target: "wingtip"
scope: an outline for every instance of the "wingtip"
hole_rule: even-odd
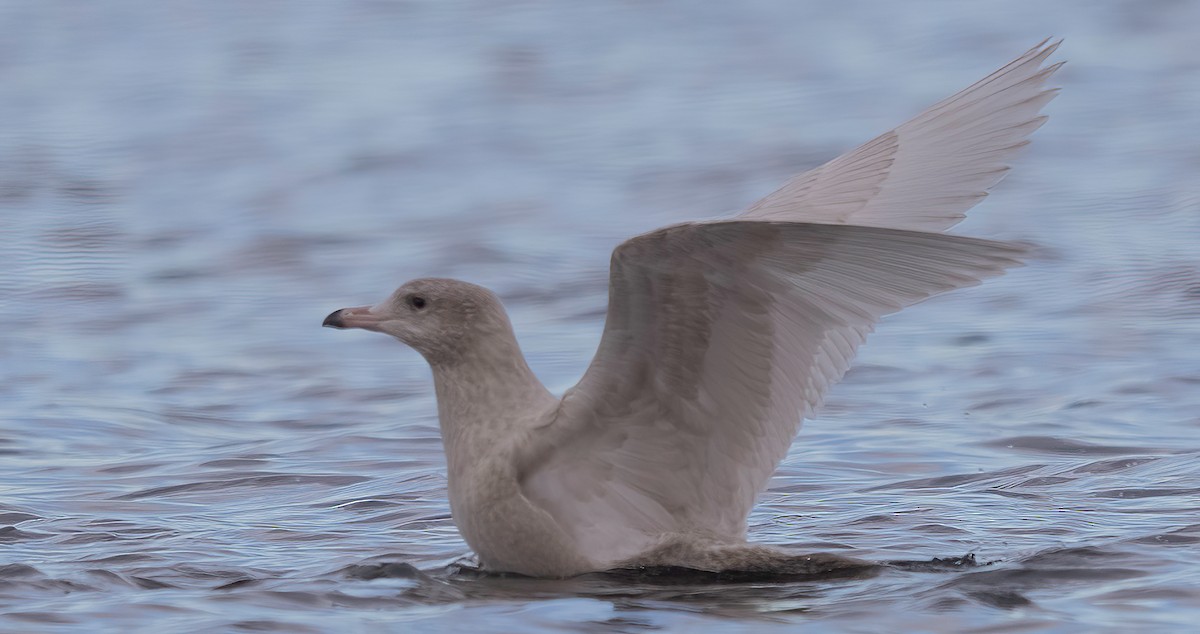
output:
[[[1063,42],[1065,38],[1060,37],[1056,39],[1054,36],[1048,36],[1037,44],[1030,48],[1026,54],[1045,53],[1050,54],[1057,50],[1058,48]]]
[[[1064,42],[1064,38],[1060,38],[1045,47],[1043,60],[1054,54]],[[1067,62],[1065,60],[1054,63],[1048,67],[1051,73],[1055,72],[1059,68]]]
[[[1051,43],[1049,37],[1037,45],[1030,49],[1018,59],[1022,62],[1034,61],[1039,66],[1050,56],[1056,51],[1062,42],[1062,40]]]

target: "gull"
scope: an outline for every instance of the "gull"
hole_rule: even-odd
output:
[[[409,281],[379,304],[335,310],[322,325],[388,334],[419,352],[431,366],[448,472],[448,494],[454,522],[485,571],[558,578],[621,568],[664,565],[704,571],[823,571],[868,564],[831,554],[800,556],[781,549],[747,542],[747,516],[806,418],[816,411],[829,387],[843,377],[856,350],[880,318],[942,292],[974,285],[1020,263],[1024,249],[1020,245],[944,234],[1003,177],[1014,154],[1047,118],[1038,113],[1058,92],[1043,85],[1061,64],[1043,64],[1061,43],[1046,40],[973,85],[925,110],[910,121],[790,181],[734,218],[673,225],[631,238],[616,247],[611,256],[608,308],[602,337],[594,359],[579,382],[558,398],[541,384],[527,365],[500,299],[484,287],[453,279],[427,278]]]

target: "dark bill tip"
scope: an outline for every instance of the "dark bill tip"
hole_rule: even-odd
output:
[[[379,331],[382,318],[374,313],[371,306],[361,306],[357,307],[343,308],[333,312],[324,319],[322,326],[339,329],[361,329],[373,331]]]
[[[322,325],[324,327],[328,327],[341,329],[345,327],[343,319],[343,313],[345,309],[340,309],[331,313],[323,320]]]

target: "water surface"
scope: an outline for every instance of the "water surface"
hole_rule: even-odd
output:
[[[1188,630],[1200,613],[1200,56],[1200,4],[1172,2],[843,3],[819,9],[796,3],[341,2],[301,3],[14,2],[0,2],[0,402],[0,630],[173,631],[592,631],[793,629],[979,631]],[[1009,177],[956,232],[1039,244],[1029,267],[886,319],[819,417],[808,422],[750,522],[754,540],[883,560],[927,560],[973,554],[978,565],[889,570],[872,579],[751,584],[593,576],[564,581],[480,577],[457,566],[469,552],[450,521],[430,377],[419,356],[377,335],[319,329],[330,309],[373,302],[412,276],[456,276],[493,287],[505,300],[534,369],[553,390],[567,389],[585,368],[601,333],[609,250],[624,238],[659,225],[735,211],[785,180],[891,127],[1051,35],[1066,36],[1052,117]]]

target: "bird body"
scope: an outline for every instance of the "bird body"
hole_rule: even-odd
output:
[[[734,219],[674,225],[627,240],[613,251],[606,325],[596,356],[580,382],[558,399],[539,382],[527,365],[502,304],[491,291],[467,282],[436,278],[412,280],[379,305],[338,310],[325,319],[326,326],[384,331],[421,352],[433,370],[454,521],[486,569],[553,578],[636,565],[666,565],[708,570],[766,570],[783,563],[801,570],[859,565],[857,560],[827,556],[797,557],[746,542],[746,518],[805,418],[814,414],[828,388],[844,375],[856,350],[881,317],[942,292],[978,283],[1020,263],[1023,246],[939,233],[954,224],[1005,174],[1007,159],[1045,119],[1037,113],[1056,93],[1041,87],[1057,66],[1041,66],[1058,45],[1042,43],[1000,70],[903,125],[822,166],[800,175]]]
[[[521,487],[522,467],[530,461],[529,448],[537,444],[539,433],[553,422],[560,403],[530,371],[510,329],[507,337],[497,337],[497,349],[484,351],[469,362],[439,366],[434,372],[440,426],[447,457],[448,485],[452,516],[464,539],[491,568],[537,576],[567,576],[596,568],[549,513],[533,504],[524,494]]]

